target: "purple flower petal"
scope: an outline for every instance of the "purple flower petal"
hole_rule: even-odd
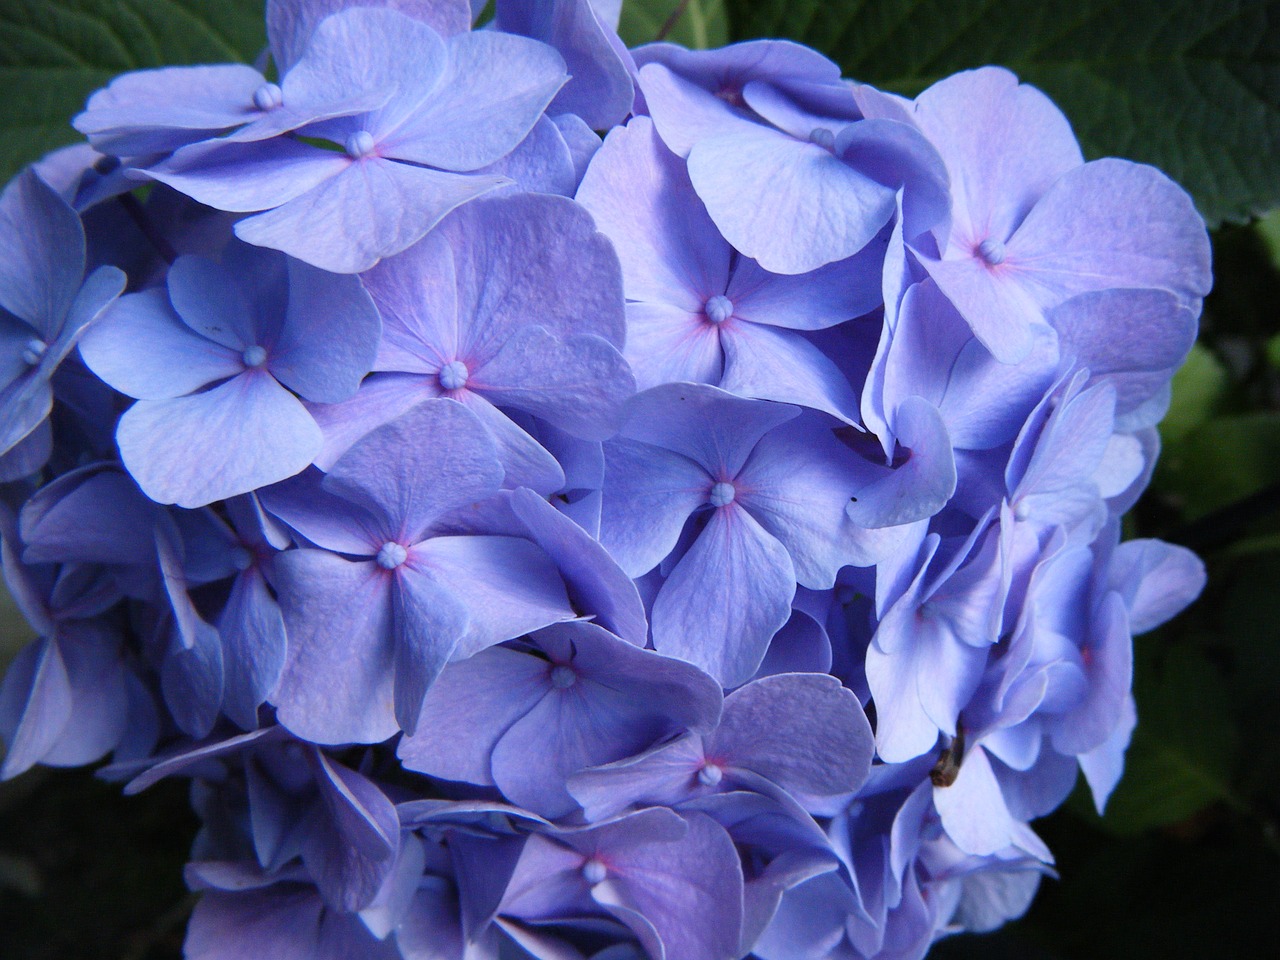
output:
[[[925,260],[924,264],[934,282],[970,325],[979,340],[1000,363],[1018,363],[1029,353],[1034,343],[1034,327],[1043,326],[1039,306],[1031,292],[1005,272],[989,266],[980,256],[973,254],[959,259]]]
[[[116,466],[93,465],[66,474],[44,487],[24,505],[20,515],[21,538],[26,545],[22,557],[26,564],[79,562],[127,565],[146,565],[156,560],[156,543],[153,532],[158,519],[158,509],[143,496],[133,481]]]
[[[784,626],[774,637],[759,670],[753,679],[788,673],[829,673],[832,669],[832,643],[827,631],[818,620],[799,609],[793,608],[792,615]]]
[[[647,641],[647,623],[643,605],[634,585],[600,543],[530,490],[515,490],[510,497],[511,510],[525,526],[531,539],[551,556],[565,579],[570,599],[578,609],[591,611],[597,623],[628,642],[643,647]]]
[[[1132,636],[1123,599],[1118,593],[1108,593],[1094,617],[1090,639],[1081,650],[1087,684],[1084,696],[1073,708],[1062,713],[1052,727],[1052,742],[1055,750],[1066,756],[1086,753],[1102,745],[1121,723],[1122,714],[1133,683],[1133,653]]]
[[[628,299],[673,306],[691,313],[700,313],[707,298],[724,293],[729,274],[730,250],[695,193],[684,164],[661,143],[647,117],[635,117],[627,126],[611,130],[584,177],[576,199],[590,212],[618,252]]]
[[[207,142],[183,148],[169,158],[140,172],[148,178],[157,180],[190,197],[215,209],[239,212],[266,210],[288,202],[347,170],[355,162],[345,154],[322,149],[288,138],[275,138],[258,142],[241,143],[225,140]]]
[[[831,676],[816,674],[784,674],[757,680],[742,687],[727,697],[720,726],[707,740],[707,754],[712,762],[744,767],[767,778],[785,790],[821,796],[854,792],[867,777],[875,747],[870,724],[855,695]]]
[[[1071,298],[1048,313],[1048,318],[1061,337],[1063,353],[1070,354],[1099,381],[1110,382],[1116,390],[1117,415],[1134,410],[1167,386],[1172,371],[1184,360],[1196,337],[1196,312],[1166,291],[1125,289],[1094,292]]]
[[[329,909],[312,888],[284,883],[266,889],[241,892],[204,892],[189,924],[183,951],[190,960],[235,960],[256,951],[277,960],[348,960],[357,956],[364,960],[399,960],[400,954],[391,941],[378,941],[356,915]]]
[[[1108,576],[1108,586],[1120,593],[1128,609],[1129,627],[1134,634],[1143,633],[1160,625],[1178,613],[1202,591],[1206,580],[1204,563],[1186,548],[1156,540],[1138,539],[1119,544],[1112,555]]]
[[[531,314],[553,335],[594,334],[621,348],[625,338],[621,279],[617,256],[588,213],[568,198],[528,195],[498,198],[465,208],[440,227],[453,250],[461,349],[467,362],[479,365],[493,355],[512,334],[529,323]]]
[[[948,787],[934,787],[934,803],[948,836],[965,852],[980,856],[995,854],[1010,846],[1016,846],[1050,863],[1053,859],[1045,846],[1026,824],[1015,819],[1009,811],[985,751],[980,746],[967,750],[955,782]]]
[[[79,288],[85,268],[85,246],[84,233],[78,215],[30,169],[16,176],[0,195],[0,237],[11,252],[0,264],[0,306],[33,326],[46,342],[56,338]]]
[[[236,353],[256,344],[275,344],[285,304],[284,293],[287,287],[285,259],[277,253],[234,244],[226,252],[223,263],[197,256],[182,256],[171,266],[167,279],[170,300],[177,315],[192,331]]]
[[[881,304],[880,277],[890,232],[886,229],[852,258],[825,265],[810,273],[795,275],[770,273],[749,258],[743,257],[738,260],[725,295],[734,305],[734,316],[748,321],[796,330],[811,330],[825,328],[866,314]]]
[[[859,458],[835,438],[828,426],[805,418],[762,436],[734,483],[739,489],[734,498],[775,538],[784,545],[793,562],[798,583],[814,589],[827,589],[833,586],[837,572],[858,554],[861,531],[845,514],[853,490],[858,486]]]
[[[1015,75],[1001,68],[988,67],[956,74],[931,86],[917,98],[912,116],[940,152],[951,174],[953,196],[951,244],[978,243],[989,234],[1005,241],[1056,179],[1085,162],[1068,122],[1059,109],[1035,87],[1019,84]]]
[[[743,124],[741,129],[697,142],[689,154],[689,172],[693,185],[721,233],[733,247],[776,274],[800,274],[857,254],[879,233],[896,211],[895,189],[876,182],[821,147],[757,125]],[[796,243],[797,235],[806,238],[804,243]]]
[[[539,326],[528,326],[513,335],[491,360],[474,372],[474,382],[467,384],[497,405],[514,407],[541,418],[572,435],[591,440],[604,440],[616,434],[622,418],[621,404],[635,393],[635,384],[625,360],[611,344],[599,337],[578,335],[561,341]]]
[[[308,470],[297,477],[257,492],[265,508],[312,544],[334,552],[367,557],[373,557],[390,535],[377,518],[357,505],[332,493],[323,485],[324,475],[317,470]],[[291,541],[287,539],[284,546],[288,546]]]
[[[547,652],[552,664],[546,667],[544,698],[506,730],[494,748],[492,763],[494,781],[513,802],[547,816],[561,816],[574,808],[575,802],[565,788],[566,777],[584,768],[621,759],[687,727],[708,729],[720,711],[720,691],[709,677],[683,663],[632,646],[591,624],[575,623],[547,629],[533,638]],[[537,751],[547,758],[539,762],[530,762]]]
[[[92,371],[117,390],[141,400],[161,400],[184,396],[209,383],[243,373],[245,369],[241,351],[212,341],[190,329],[174,311],[165,290],[155,288],[119,299],[98,322],[89,328],[80,342],[81,356]]]
[[[607,130],[622,122],[630,112],[634,95],[632,79],[627,65],[611,43],[610,30],[601,21],[590,0],[558,0],[551,4],[526,0],[503,0],[495,9],[495,25],[500,30],[538,39],[551,45],[563,55],[571,79],[556,96],[549,109],[554,113],[578,114],[592,129]]]
[[[423,401],[441,396],[437,377],[417,374],[374,374],[363,381],[353,396],[337,404],[304,404],[324,433],[324,446],[314,462],[321,469],[328,470],[359,440],[377,428],[406,414]]]
[[[847,379],[835,364],[815,346],[798,334],[788,330],[777,330],[760,324],[731,322],[722,326],[720,335],[726,358],[724,374],[718,385],[723,389],[737,395],[796,404],[828,413],[848,423],[857,422],[859,401]]]
[[[562,467],[551,453],[513,420],[478,393],[465,392],[460,402],[484,424],[504,472],[502,486],[507,489],[527,487],[545,495],[564,489],[565,477]]]
[[[635,578],[651,570],[675,548],[686,520],[697,508],[706,503],[711,481],[705,469],[685,456],[645,443],[619,439],[604,444],[606,470],[601,510],[600,541],[624,571]]]
[[[513,181],[500,192],[509,195],[520,195],[526,193],[550,194],[570,198],[575,191],[578,177],[570,149],[556,124],[545,115],[537,120],[529,134],[501,159],[478,169],[476,173],[504,176]],[[589,133],[595,142],[600,143],[594,133]]]
[[[1209,243],[1204,225],[1186,192],[1154,168],[1116,159],[1101,159],[1065,174],[1039,201],[1010,240],[1007,259],[1016,274],[1021,263],[1021,274],[1039,305],[1048,309],[1075,293],[1115,287],[1148,287],[1169,290],[1191,301],[1205,296],[1211,284]]]
[[[162,665],[161,683],[165,701],[175,722],[183,732],[196,739],[207,736],[217,719],[223,699],[224,683],[224,666],[221,639],[217,629],[198,617],[187,635],[181,639],[187,648],[180,647],[168,653]]]
[[[651,925],[660,943],[646,945],[652,954],[656,945],[664,956],[704,960],[731,960],[741,954],[742,896],[742,874],[737,852],[725,829],[704,814],[692,813],[684,818],[689,830],[681,840],[671,843],[647,843],[611,853],[610,873],[616,870],[616,880],[611,877],[593,887],[591,897],[628,925],[645,941],[644,929],[639,920]]]
[[[731,45],[720,50],[690,51],[670,43],[650,44],[635,51],[639,68],[639,84],[664,141],[683,158],[697,141],[735,127],[745,115],[732,105],[742,102],[743,89],[753,81],[787,84],[837,85],[842,91],[839,67],[813,50],[788,40],[756,40]]]
[[[471,622],[454,655],[460,660],[485,648],[548,625],[577,617],[567,600],[564,585],[548,555],[533,543],[512,537],[436,537],[413,547],[409,562],[413,569],[424,571],[467,610]]]
[[[396,751],[405,768],[440,778],[483,785],[493,785],[490,762],[493,749],[507,729],[541,700],[547,689],[547,662],[503,647],[491,647],[445,668],[426,694],[419,719],[423,734],[403,737]]]
[[[280,723],[298,736],[316,743],[375,743],[386,739],[399,730],[393,715],[394,646],[391,640],[390,583],[381,567],[370,561],[354,563],[321,550],[302,549],[283,553],[275,561],[275,577],[289,638],[288,661],[273,699]]]
[[[628,303],[626,307],[628,334],[626,354],[639,388],[643,390],[678,381],[689,381],[716,385],[720,383],[724,361],[720,334],[701,311],[690,313],[680,308],[658,303]]]
[[[5,758],[0,768],[0,780],[10,779],[40,762],[56,744],[72,714],[72,689],[58,645],[53,639],[42,639],[24,648],[13,660],[0,687],[0,730],[6,742]]]
[[[434,90],[426,91],[421,104],[393,133],[381,138],[384,155],[448,170],[469,172],[499,160],[527,135],[566,79],[564,61],[553,48],[534,40],[493,31],[478,31],[456,35],[447,41],[448,59],[445,73]]]
[[[267,368],[279,381],[308,400],[324,403],[339,402],[352,396],[374,363],[382,326],[376,309],[357,278],[330,274],[291,260],[288,265],[289,303],[279,338],[269,353]]]
[[[321,450],[322,433],[301,403],[268,375],[248,371],[206,392],[172,399],[140,401],[122,416],[116,436],[125,465],[151,499],[192,508],[251,491],[302,472]]]
[[[557,129],[569,152],[574,168],[574,189],[567,194],[572,196],[580,185],[591,161],[600,148],[602,143],[599,135],[575,114],[559,114],[550,118]]]
[[[772,637],[788,620],[796,581],[792,562],[785,547],[759,525],[743,507],[734,504],[714,510],[709,521],[663,585],[653,606],[652,623],[654,646],[661,653],[691,662],[730,688],[746,681],[757,671]]]
[[[578,772],[566,778],[566,789],[581,806],[588,821],[595,822],[615,817],[633,805],[656,805],[673,807],[708,788],[697,778],[707,761],[703,737],[691,734],[654,747],[638,755]]]
[[[282,75],[286,74],[304,53],[315,29],[323,19],[350,6],[347,0],[267,0],[266,20],[269,43],[277,69]],[[406,16],[426,23],[444,37],[468,30],[471,24],[470,11],[463,0],[383,0],[382,3],[368,2],[367,6],[387,5]]]
[[[129,722],[129,708],[126,675],[119,637],[112,628],[95,623],[64,626],[60,632],[59,643],[71,688],[71,715],[58,740],[40,761],[52,766],[81,766],[97,761],[120,744]]]
[[[414,569],[413,561],[407,563],[396,579],[392,594],[396,646],[394,695],[396,720],[408,735],[415,731],[424,696],[448,661],[458,642],[467,633],[469,618],[465,606],[449,591]]]
[[[1137,721],[1133,696],[1126,697],[1122,707],[1120,721],[1107,740],[1092,750],[1078,757],[1079,765],[1088,783],[1098,812],[1102,815],[1108,798],[1124,773],[1124,757]]]
[[[361,129],[370,132],[377,144],[412,118],[436,90],[447,67],[446,43],[430,25],[398,12],[391,4],[381,2],[368,6],[342,8],[317,22],[300,60],[281,79],[284,110],[318,118],[328,106],[353,101],[377,91],[383,94],[382,102],[366,106],[358,117],[346,111],[307,129],[342,144],[347,135]]]
[[[224,650],[225,691],[223,709],[227,716],[244,729],[254,729],[257,725],[257,709],[273,692],[283,671],[286,655],[286,639],[285,626],[279,606],[269,590],[261,571],[252,567],[236,578],[218,623]]]
[[[256,119],[261,113],[253,95],[267,83],[259,71],[241,63],[140,70],[120,75],[90,97],[83,112],[73,118],[73,126],[87,137],[98,151],[116,156],[133,157],[167,153]]]
[[[1041,524],[1075,525],[1088,520],[1097,523],[1101,505],[1099,490],[1093,479],[1111,441],[1113,426],[1114,392],[1108,384],[1101,384],[1076,392],[1085,379],[1082,372],[1074,378],[1066,393],[1054,396],[1056,402],[1037,437],[1035,414],[1030,418],[1018,439],[1006,470],[1006,483],[1011,493],[1009,499],[1017,519],[1032,519]]]
[[[946,504],[956,490],[957,474],[951,443],[940,414],[931,404],[917,396],[911,396],[900,402],[891,424],[900,444],[909,451],[905,461],[896,467],[875,471],[866,486],[856,491],[857,500],[847,504],[846,513],[858,525],[872,528],[902,525],[934,515]]]
[[[1045,326],[1031,328],[1029,353],[1017,364],[999,363],[971,334],[970,329],[933,282],[927,281],[908,287],[885,363],[884,380],[884,404],[890,410],[909,396],[923,397],[938,408],[955,448],[987,449],[1010,441],[1056,378],[1059,359],[1054,335]]]
[[[502,475],[493,446],[480,421],[462,405],[446,399],[426,400],[403,416],[374,430],[351,448],[331,468],[324,482],[326,489],[368,510],[389,538],[399,540],[405,545],[417,542],[432,523],[451,510],[484,499],[497,491]]]
[[[236,235],[250,243],[280,250],[320,268],[339,273],[356,273],[369,269],[382,258],[400,252],[421,238],[451,210],[507,182],[502,177],[466,176],[423,168],[370,156],[353,162],[343,156],[340,169],[329,161],[323,178],[315,178],[307,191],[294,191],[291,199],[277,201],[281,206],[237,222]],[[315,151],[338,157],[329,151]]]
[[[356,910],[368,905],[377,893],[395,861],[395,854],[399,851],[400,825],[394,806],[376,786],[362,775],[330,760],[318,749],[312,753],[320,796],[335,830],[331,833],[327,826],[314,825],[303,848],[303,860],[317,877],[317,884],[326,900],[347,910]]]
[[[383,334],[376,365],[377,370],[432,374],[457,357],[461,348],[456,285],[455,252],[442,231],[435,231],[396,256],[382,261],[361,277],[383,318]],[[425,277],[431,277],[433,282],[423,283]]]
[[[17,456],[25,459],[40,451],[22,445],[29,439],[38,444],[41,439],[35,435],[41,424],[46,422],[53,405],[53,391],[47,379],[38,375],[25,375],[8,388],[0,392],[0,409],[5,419],[0,428],[0,447],[6,457],[17,452]],[[8,468],[19,469],[23,465],[15,460],[7,463]],[[35,470],[43,465],[43,460],[34,465]]]
[[[689,383],[675,383],[659,386],[638,395],[630,401],[621,437],[653,445],[682,455],[699,464],[715,479],[729,480],[737,476],[757,442],[771,429],[796,417],[800,413],[795,407],[743,399],[709,386]]]

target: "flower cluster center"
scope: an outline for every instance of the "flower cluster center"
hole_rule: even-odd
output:
[[[47,342],[37,338],[31,338],[24,346],[22,354],[22,359],[28,366],[36,366],[40,363],[48,349]]]
[[[445,390],[449,391],[461,389],[467,385],[469,378],[469,370],[465,363],[459,360],[453,360],[441,368],[438,374],[438,379],[441,387]]]
[[[402,544],[394,541],[388,541],[382,545],[377,554],[376,559],[377,564],[387,570],[393,570],[405,563],[408,555],[407,550]]]
[[[726,506],[730,504],[734,501],[736,494],[735,487],[731,482],[721,481],[713,485],[709,494],[708,501],[712,506],[717,508]]]
[[[717,295],[708,299],[704,306],[704,313],[710,323],[720,325],[733,316],[734,304],[730,299],[722,295]]]

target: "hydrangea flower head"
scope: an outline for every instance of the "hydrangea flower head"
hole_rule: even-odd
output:
[[[942,79],[912,102],[845,81],[826,57],[788,41],[752,41],[713,51],[621,44],[616,0],[498,0],[490,21],[468,0],[269,0],[269,62],[130,72],[92,96],[75,124],[91,141],[19,175],[0,201],[0,560],[8,586],[38,635],[0,683],[1,778],[35,766],[96,763],[133,793],[167,777],[188,777],[201,824],[185,879],[201,896],[187,930],[189,959],[410,960],[833,960],[920,957],[943,935],[992,929],[1025,910],[1054,856],[1032,827],[1085,777],[1100,810],[1121,776],[1135,717],[1132,636],[1176,615],[1204,586],[1204,568],[1188,550],[1154,540],[1120,541],[1121,519],[1152,475],[1171,375],[1190,348],[1209,277],[1205,229],[1185,194],[1157,170],[1118,160],[1084,161],[1066,120],[1044,96],[994,67]]]

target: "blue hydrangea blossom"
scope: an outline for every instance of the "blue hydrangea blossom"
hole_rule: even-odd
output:
[[[1152,476],[1171,376],[1190,348],[1209,279],[1207,235],[1187,196],[1157,170],[1113,159],[1085,163],[1066,119],[1043,95],[995,67],[944,78],[912,101],[841,79],[834,63],[798,44],[763,40],[697,53],[664,43],[627,51],[617,36],[617,0],[499,0],[491,21],[469,0],[269,0],[264,61],[130,72],[93,95],[75,123],[91,142],[48,157],[0,195],[0,231],[11,253],[0,272],[0,557],[7,586],[38,635],[0,682],[1,773],[97,762],[131,794],[167,777],[187,777],[200,827],[185,878],[199,895],[184,949],[195,960],[266,954],[297,960],[567,960],[919,960],[941,936],[993,929],[1026,909],[1054,859],[1032,824],[1063,801],[1082,772],[1100,811],[1118,782],[1135,722],[1132,637],[1173,617],[1204,587],[1204,566],[1181,546],[1120,538],[1121,518]]]

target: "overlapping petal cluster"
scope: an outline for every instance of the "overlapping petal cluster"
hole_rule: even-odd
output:
[[[468,0],[269,0],[267,72],[238,64],[127,73],[93,96],[75,122],[90,144],[49,158],[5,188],[0,211],[0,538],[6,584],[41,637],[15,659],[0,688],[1,774],[98,761],[132,793],[169,776],[189,777],[202,823],[186,878],[202,895],[186,936],[188,958],[472,960],[839,960],[922,957],[942,935],[991,929],[1023,911],[1054,860],[1029,823],[1061,803],[1082,771],[1100,808],[1117,782],[1133,724],[1132,636],[1174,616],[1203,586],[1200,562],[1181,547],[1120,537],[1120,519],[1151,475],[1172,374],[1189,349],[1210,279],[1207,235],[1186,194],[1155,169],[1119,160],[1084,161],[1066,120],[1043,95],[995,67],[947,77],[912,102],[842,80],[836,66],[806,47],[767,39],[699,53],[660,43],[628,52],[615,35],[617,2],[498,0],[492,22],[474,28]]]

